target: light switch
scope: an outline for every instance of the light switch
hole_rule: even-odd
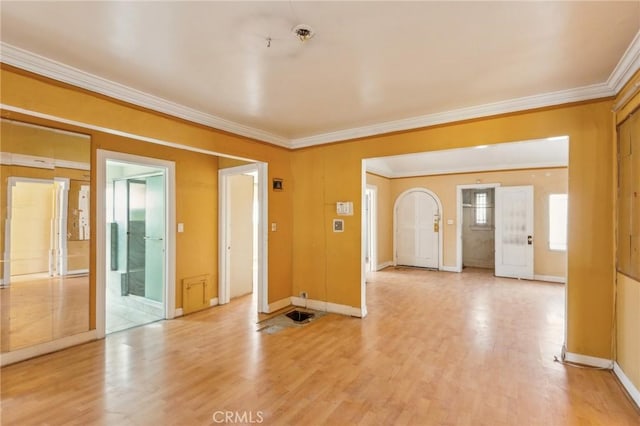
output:
[[[179,233],[183,233],[184,231],[184,223],[178,223],[177,226],[177,232]]]
[[[277,223],[273,222],[272,224],[271,222],[271,230],[272,232],[276,232],[277,230]]]
[[[448,219],[447,221],[447,225],[452,225],[454,224],[454,220],[452,219]]]

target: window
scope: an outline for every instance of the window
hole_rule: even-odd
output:
[[[474,192],[474,225],[479,226],[486,226],[489,224],[487,211],[489,206],[487,192]]]
[[[566,251],[567,247],[567,214],[568,198],[567,194],[550,194],[549,199],[549,248],[552,250]]]

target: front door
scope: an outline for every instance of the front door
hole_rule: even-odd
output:
[[[533,247],[533,211],[534,203],[533,186],[515,186],[511,187],[496,187],[495,192],[495,276],[529,279],[534,279],[533,267],[534,254]]]
[[[423,191],[411,191],[401,196],[398,202],[396,210],[396,264],[401,265],[434,268],[438,269],[439,247],[439,219],[440,215],[437,202],[433,196]]]

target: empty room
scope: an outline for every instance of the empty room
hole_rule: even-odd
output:
[[[640,416],[640,1],[490,1],[338,2],[285,1],[119,2],[1,1],[0,12],[0,423],[8,425],[57,424],[158,425],[266,424],[271,425],[638,425]]]

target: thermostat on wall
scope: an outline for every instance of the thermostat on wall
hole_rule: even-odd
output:
[[[337,202],[336,205],[336,211],[338,215],[353,215],[353,202],[347,201],[349,202]]]

